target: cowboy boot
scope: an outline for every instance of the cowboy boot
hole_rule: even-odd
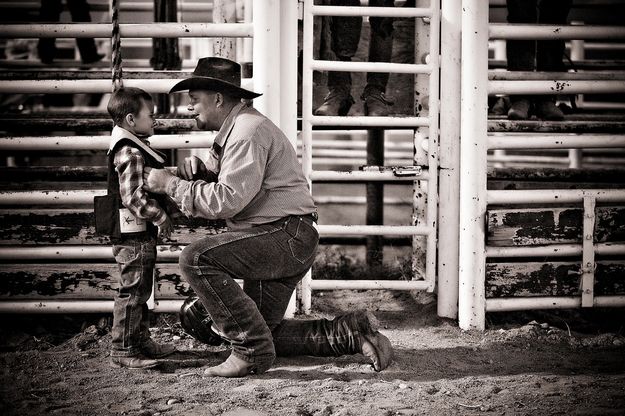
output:
[[[373,87],[366,87],[360,99],[364,100],[364,108],[366,116],[389,116],[389,106],[394,105],[394,102],[390,100],[386,97],[385,93],[377,88]]]
[[[320,116],[346,116],[354,102],[354,100],[350,93],[350,88],[341,86],[342,87],[330,87],[322,105],[317,108],[314,112],[315,115]]]

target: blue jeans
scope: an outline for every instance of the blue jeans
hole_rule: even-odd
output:
[[[149,311],[146,303],[151,294],[154,277],[153,273],[156,259],[156,239],[147,239],[143,241],[125,241],[120,244],[113,245],[113,252],[120,271],[120,286],[117,294],[114,299],[114,305],[112,335],[112,356],[132,356],[139,353],[142,343],[149,338]]]
[[[241,230],[206,237],[187,246],[180,255],[180,267],[182,275],[196,293],[212,319],[215,327],[232,345],[232,354],[253,364],[257,373],[265,372],[272,364],[277,355],[339,355],[358,352],[360,347],[358,331],[348,319],[306,321],[302,320],[282,320],[295,287],[311,266],[314,259],[319,237],[310,216],[289,216],[275,222]],[[233,279],[243,279],[243,289]]]

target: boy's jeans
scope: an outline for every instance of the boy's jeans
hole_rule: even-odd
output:
[[[213,320],[216,328],[232,345],[232,354],[248,362],[255,363],[256,372],[265,372],[274,361],[277,352],[281,355],[293,355],[306,354],[327,356],[358,352],[359,347],[358,330],[346,319],[306,321],[302,320],[282,320],[294,289],[313,263],[319,237],[310,216],[289,216],[275,222],[239,231],[233,231],[204,238],[187,246],[180,257],[181,273],[193,288]],[[243,279],[243,290],[233,279]]]
[[[153,274],[156,258],[156,239],[147,239],[143,241],[126,241],[122,244],[113,245],[113,253],[118,264],[121,278],[119,290],[114,300],[114,305],[112,335],[112,356],[132,356],[139,353],[141,345],[149,336],[149,321],[148,308],[146,303],[151,294],[154,278]]]

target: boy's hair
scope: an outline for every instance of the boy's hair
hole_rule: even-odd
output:
[[[111,117],[115,125],[121,125],[128,114],[138,114],[143,105],[143,101],[153,102],[152,96],[142,89],[134,87],[122,87],[113,93],[107,105],[107,110]]]

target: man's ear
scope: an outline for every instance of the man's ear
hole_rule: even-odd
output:
[[[223,106],[224,102],[224,97],[221,92],[217,92],[215,95],[215,103],[216,107],[219,107]]]
[[[130,113],[126,115],[125,120],[130,126],[134,126],[135,124],[135,119],[134,114]]]

